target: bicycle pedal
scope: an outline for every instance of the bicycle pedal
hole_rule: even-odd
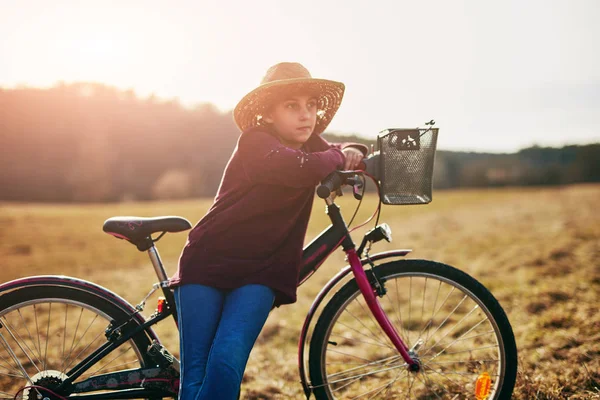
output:
[[[162,368],[171,368],[179,372],[179,361],[174,356],[170,354],[168,350],[158,342],[155,339],[148,348],[147,353],[155,364]]]

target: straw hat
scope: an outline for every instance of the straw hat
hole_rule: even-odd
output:
[[[318,100],[317,111],[317,121],[313,132],[319,134],[325,130],[340,106],[344,93],[345,87],[343,83],[330,80],[312,78],[309,72],[305,67],[298,63],[282,62],[269,68],[260,85],[242,98],[235,108],[233,115],[238,128],[242,131],[255,126],[261,125],[263,113],[276,101],[283,100],[288,96],[298,93],[313,93]]]

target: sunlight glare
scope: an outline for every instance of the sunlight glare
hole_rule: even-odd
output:
[[[125,36],[120,36],[114,33],[109,35],[96,33],[87,33],[83,31],[76,37],[70,36],[59,41],[56,57],[60,60],[63,67],[68,74],[69,80],[82,80],[87,79],[111,82],[122,82],[127,74],[123,69],[123,64],[126,60],[128,43]]]

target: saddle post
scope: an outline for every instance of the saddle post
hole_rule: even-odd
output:
[[[158,250],[154,244],[146,250],[149,256],[153,266],[156,274],[161,284],[162,285],[168,278],[158,251]]]
[[[158,250],[154,244],[151,238],[147,238],[152,242],[151,246],[146,249],[156,274],[165,299],[167,308],[174,310],[175,304],[175,300],[173,292],[168,286],[168,278],[161,259]],[[173,316],[176,326],[178,326],[177,313],[173,312]]]

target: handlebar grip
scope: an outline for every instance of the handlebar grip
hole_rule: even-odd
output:
[[[322,199],[328,198],[330,196],[331,192],[335,191],[340,188],[343,182],[340,174],[336,170],[323,179],[323,180],[317,189],[317,195]]]

